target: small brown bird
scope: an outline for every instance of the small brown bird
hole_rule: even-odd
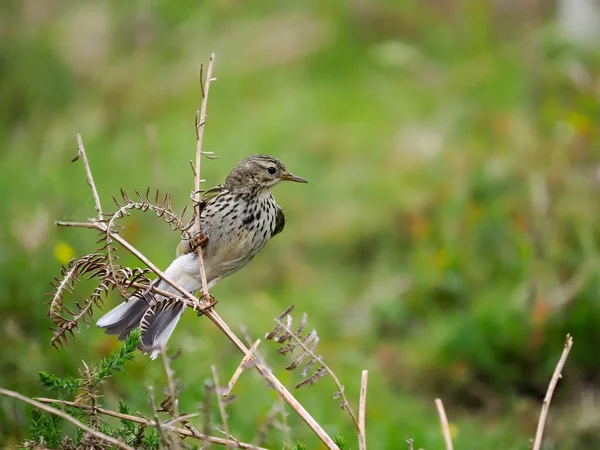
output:
[[[265,155],[254,155],[246,158],[236,165],[223,183],[205,192],[200,203],[200,212],[202,232],[208,239],[202,251],[209,290],[217,282],[242,268],[264,247],[268,240],[283,230],[285,223],[285,216],[271,193],[274,186],[285,180],[303,183],[307,181],[290,173],[278,159]],[[107,334],[118,334],[119,339],[123,339],[144,320],[142,336],[142,347],[152,352],[151,358],[155,359],[170,337],[185,307],[181,304],[157,309],[155,314],[143,317],[149,308],[165,298],[159,295],[153,296],[147,294],[133,297],[110,311],[98,320],[97,326],[104,328]],[[182,240],[177,248],[176,257],[164,274],[181,287],[192,293],[202,287],[196,255],[189,240]],[[179,293],[167,283],[158,278],[154,283],[159,289],[175,294]],[[193,227],[189,235],[194,236],[195,232]]]

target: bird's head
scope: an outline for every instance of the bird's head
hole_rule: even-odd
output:
[[[269,191],[276,185],[282,181],[292,181],[302,183],[308,183],[305,179],[291,174],[281,162],[277,159],[267,155],[258,154],[247,157],[235,166],[225,181],[225,186],[232,191],[265,192]]]

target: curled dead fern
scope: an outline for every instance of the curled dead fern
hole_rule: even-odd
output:
[[[187,204],[179,214],[175,213],[172,209],[171,198],[168,192],[161,196],[158,190],[155,192],[154,199],[151,199],[150,192],[150,188],[147,188],[144,196],[136,189],[135,194],[136,200],[132,199],[125,191],[121,189],[121,199],[111,197],[118,208],[114,213],[104,215],[103,223],[106,225],[106,230],[102,233],[98,242],[103,244],[99,251],[106,252],[107,258],[107,267],[114,273],[118,272],[119,268],[117,263],[118,259],[111,235],[118,234],[124,227],[118,223],[118,220],[130,215],[131,211],[135,210],[144,212],[149,211],[153,211],[157,217],[161,218],[174,230],[180,231],[183,239],[190,239],[189,230],[193,223],[191,220],[186,222],[184,220]],[[117,276],[115,276],[115,286],[124,297],[127,295],[123,285],[120,282]]]
[[[60,277],[55,277],[50,284],[55,290],[52,294],[48,315],[55,327],[49,327],[53,335],[51,341],[52,345],[56,348],[66,345],[69,335],[74,338],[75,330],[79,332],[81,322],[88,328],[93,317],[94,307],[101,308],[108,292],[118,284],[127,292],[127,298],[149,285],[150,281],[146,276],[150,271],[146,269],[117,267],[114,273],[109,270],[107,260],[107,255],[99,253],[93,253],[78,259],[74,259],[62,268]],[[87,279],[99,278],[99,283],[88,298],[83,302],[74,302],[75,307],[68,308],[65,304],[65,294],[72,294],[75,283],[79,282],[83,275]]]

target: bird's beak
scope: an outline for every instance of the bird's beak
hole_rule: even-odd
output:
[[[308,183],[308,181],[298,176],[296,176],[288,172],[288,173],[283,174],[281,178],[284,180],[296,182],[301,183]]]

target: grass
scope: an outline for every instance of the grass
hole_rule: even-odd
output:
[[[178,208],[187,202],[193,183],[188,161],[194,157],[193,116],[200,103],[197,66],[214,50],[217,54],[204,146],[220,159],[202,164],[207,185],[218,184],[238,160],[254,152],[279,156],[293,172],[310,180],[307,186],[281,186],[275,193],[287,216],[286,229],[247,268],[214,288],[220,314],[232,325],[245,324],[255,339],[273,327],[272,319],[293,302],[321,335],[320,351],[342,379],[350,398],[358,399],[360,368],[370,369],[367,427],[369,449],[402,448],[411,436],[417,448],[444,448],[433,399],[442,396],[453,428],[456,449],[526,448],[535,430],[539,404],[567,332],[576,340],[550,415],[547,445],[563,448],[597,448],[599,420],[582,397],[596,399],[599,302],[597,192],[598,134],[594,124],[600,112],[592,85],[573,83],[573,63],[587,74],[597,73],[600,58],[565,45],[556,35],[550,15],[541,14],[539,27],[528,27],[528,16],[505,18],[481,2],[439,6],[411,1],[366,3],[316,2],[274,7],[266,3],[210,2],[196,9],[183,2],[157,2],[150,6],[98,1],[43,7],[37,15],[16,1],[3,6],[0,52],[0,134],[3,143],[0,186],[5,212],[0,219],[0,342],[0,385],[31,395],[41,395],[36,372],[73,373],[83,359],[91,363],[118,347],[116,341],[95,329],[84,330],[74,343],[58,354],[50,349],[44,292],[68,254],[83,255],[94,247],[95,236],[84,231],[55,229],[52,220],[85,218],[93,214],[93,203],[80,166],[68,164],[76,152],[75,134],[81,132],[104,204],[111,194],[150,186],[171,192]],[[181,410],[195,411],[214,363],[225,380],[240,362],[237,353],[208,322],[186,314],[172,341],[184,353],[173,365],[184,386]],[[239,438],[251,438],[274,400],[257,377],[245,372],[235,389],[238,400],[229,408],[231,428]],[[121,396],[140,411],[147,411],[146,384],[164,384],[161,367],[138,355],[124,373],[106,382],[104,401],[113,407]],[[178,237],[150,215],[133,214],[122,233],[161,267],[170,263]],[[332,434],[341,433],[356,448],[351,424],[339,411],[330,379],[298,391],[298,398]],[[0,433],[9,447],[23,439],[27,421],[24,411],[0,401]],[[261,345],[270,363],[288,386],[297,381],[268,344]],[[315,449],[316,441],[296,418],[290,418],[294,437]],[[148,143],[147,126],[156,127],[156,150]],[[282,437],[274,433],[270,445],[278,447]],[[121,254],[124,265],[136,264],[127,254]]]

